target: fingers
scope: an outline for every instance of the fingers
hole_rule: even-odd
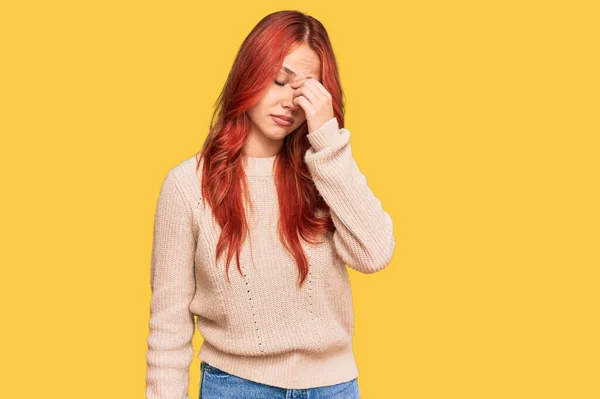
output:
[[[304,85],[305,86],[315,88],[321,92],[325,97],[330,98],[330,94],[325,88],[322,83],[317,80],[318,79],[308,78],[304,78],[298,81]]]
[[[319,99],[325,101],[332,98],[330,94],[322,85],[318,80],[310,78],[303,78],[291,84],[291,87],[295,89],[294,96],[304,95],[306,97],[313,103]]]
[[[306,115],[313,115],[315,112],[315,108],[313,104],[307,99],[303,96],[299,96],[294,98],[292,102],[299,105],[304,111]]]
[[[293,97],[297,97],[302,96],[306,97],[311,103],[314,103],[318,101],[320,96],[318,92],[316,92],[314,88],[306,85],[302,85],[302,86],[295,90],[293,94]]]

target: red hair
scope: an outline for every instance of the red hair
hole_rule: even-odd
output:
[[[335,56],[326,30],[318,20],[299,11],[291,10],[272,13],[263,18],[254,28],[241,45],[223,89],[218,98],[211,122],[209,134],[205,140],[197,162],[197,171],[203,158],[201,200],[209,202],[215,218],[222,230],[216,249],[217,260],[228,244],[226,267],[227,281],[230,261],[235,251],[238,271],[242,274],[239,261],[240,249],[248,231],[244,203],[250,203],[247,182],[243,167],[243,147],[249,136],[250,124],[246,111],[257,103],[273,81],[289,50],[298,45],[306,44],[320,56],[322,84],[332,96],[333,111],[340,127],[343,127],[343,93],[341,88]],[[308,262],[300,242],[300,237],[313,244],[317,243],[316,238],[328,231],[336,231],[329,214],[329,207],[318,193],[303,157],[310,146],[307,138],[308,128],[305,120],[298,128],[285,137],[281,151],[276,155],[274,177],[278,195],[280,214],[278,226],[280,237],[284,246],[294,257],[298,266],[301,287],[308,273]],[[319,210],[324,212],[321,217],[316,214]]]

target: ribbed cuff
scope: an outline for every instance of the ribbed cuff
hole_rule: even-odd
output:
[[[338,122],[336,117],[333,118],[323,124],[323,125],[313,132],[308,134],[307,137],[311,145],[315,151],[319,151],[335,143],[341,136]]]

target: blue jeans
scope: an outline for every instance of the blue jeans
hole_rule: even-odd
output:
[[[245,379],[228,373],[208,364],[201,360],[201,382],[199,399],[360,399],[360,393],[357,378],[350,381],[328,386],[305,389],[288,389],[264,384]]]

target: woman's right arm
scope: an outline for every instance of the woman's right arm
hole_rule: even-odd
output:
[[[194,353],[192,342],[195,327],[193,314],[188,308],[195,292],[194,259],[196,240],[193,230],[193,219],[190,205],[185,199],[175,175],[171,169],[164,180],[160,192],[155,216],[151,265],[151,296],[150,311],[146,377],[146,399],[188,399],[189,369]]]

